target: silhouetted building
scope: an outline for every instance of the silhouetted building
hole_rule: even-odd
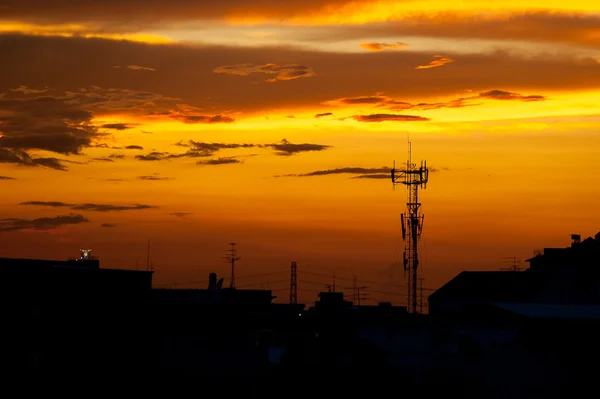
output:
[[[530,268],[522,272],[490,271],[464,271],[429,296],[429,310],[431,315],[439,315],[443,313],[462,313],[465,309],[494,302],[513,303],[574,304],[600,304],[600,240],[591,237],[581,241],[580,235],[571,235],[572,243],[570,247],[562,248],[547,248],[526,261],[530,263]]]
[[[344,300],[344,294],[341,292],[322,292],[317,295],[321,299],[315,302],[315,311],[325,311],[329,312],[334,311],[338,311],[342,309],[348,308],[352,306],[352,302]]]
[[[96,370],[108,367],[115,371],[132,367],[144,367],[147,348],[143,340],[143,333],[149,316],[152,272],[110,269],[100,269],[98,260],[81,260],[55,261],[24,259],[0,258],[0,279],[3,283],[0,289],[0,311],[2,312],[5,338],[1,343],[3,354],[0,358],[6,367],[72,372]]]

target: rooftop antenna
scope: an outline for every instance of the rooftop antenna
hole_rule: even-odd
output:
[[[228,254],[225,258],[226,259],[230,262],[231,262],[231,276],[230,287],[231,289],[235,289],[235,263],[236,261],[241,259],[242,258],[236,256],[236,248],[235,250],[236,243],[232,241],[229,245],[231,246],[231,249],[227,250]]]
[[[512,261],[512,266],[508,268],[504,268],[500,270],[517,272],[515,271],[521,271],[524,269],[520,267],[519,268],[520,261],[517,257],[513,256],[514,257],[506,257],[502,258],[503,260],[508,261]]]
[[[290,304],[297,304],[297,264],[294,260],[292,263],[291,261],[291,268],[290,289]]]
[[[424,216],[421,212],[421,204],[418,199],[419,189],[425,189],[428,181],[428,175],[429,171],[426,165],[426,161],[422,161],[419,167],[412,163],[412,144],[408,140],[408,160],[404,169],[396,169],[394,161],[394,167],[391,171],[391,177],[394,187],[397,184],[404,184],[407,188],[407,200],[405,213],[400,215],[401,219],[402,237],[405,242],[405,250],[403,254],[403,263],[405,275],[408,281],[407,288],[408,292],[407,299],[407,310],[413,313],[417,313],[417,296],[418,268],[419,264],[418,249],[418,243],[423,229]]]

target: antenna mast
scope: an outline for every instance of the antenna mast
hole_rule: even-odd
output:
[[[520,261],[517,257],[513,256],[514,257],[506,257],[501,259],[509,261],[508,260],[512,261],[512,266],[508,268],[504,268],[500,270],[518,272],[516,271],[521,271],[524,269],[519,266],[520,265]]]
[[[426,161],[421,161],[420,168],[412,163],[412,146],[409,140],[408,160],[404,169],[396,169],[394,162],[394,167],[391,171],[391,176],[394,187],[398,184],[403,184],[407,186],[407,200],[405,213],[401,215],[402,238],[405,242],[405,250],[403,254],[403,263],[405,275],[407,275],[407,287],[408,291],[407,300],[407,310],[413,313],[417,313],[417,289],[419,260],[418,253],[418,243],[423,229],[424,216],[421,212],[421,204],[418,197],[419,189],[425,189],[428,181],[428,175],[429,171],[426,165]]]
[[[228,250],[228,255],[224,258],[227,259],[230,263],[231,261],[231,278],[230,287],[231,289],[235,289],[235,263],[236,261],[241,259],[242,258],[236,256],[236,248],[235,250],[236,242],[232,242],[228,245],[231,245],[231,249]]]
[[[297,264],[294,260],[292,263],[291,261],[291,269],[290,290],[290,304],[297,304]]]

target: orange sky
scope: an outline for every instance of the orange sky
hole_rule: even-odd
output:
[[[84,0],[78,1],[0,0],[0,191],[0,256],[62,259],[77,254],[78,248],[92,248],[104,267],[145,268],[147,240],[151,240],[151,254],[156,284],[204,281],[212,270],[229,279],[229,268],[223,257],[230,241],[237,241],[240,254],[237,287],[270,288],[285,302],[290,261],[298,261],[301,300],[311,304],[335,271],[339,288],[351,286],[353,275],[370,287],[370,298],[404,303],[402,270],[390,266],[402,258],[399,218],[407,198],[404,188],[393,189],[385,168],[406,160],[409,138],[412,142],[414,160],[426,159],[432,170],[430,183],[421,196],[425,216],[421,273],[427,287],[437,288],[463,269],[499,269],[508,266],[502,258],[515,256],[524,261],[538,248],[569,245],[569,234],[594,235],[600,228],[600,178],[596,172],[600,167],[600,7],[595,1],[364,1],[324,0],[191,2],[183,0]]]

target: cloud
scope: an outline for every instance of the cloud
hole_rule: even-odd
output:
[[[214,73],[223,74],[243,76],[247,76],[253,73],[261,73],[274,76],[271,78],[266,80],[267,82],[286,81],[300,78],[316,76],[311,67],[293,64],[289,65],[266,64],[254,66],[250,63],[245,64],[242,64],[216,67],[213,71]]]
[[[138,145],[129,145],[125,147],[125,149],[132,150],[143,150],[143,147]]]
[[[114,66],[114,68],[123,68],[132,70],[137,71],[150,71],[152,72],[157,71],[153,68],[135,65],[129,65],[127,66]]]
[[[17,179],[12,177],[6,176],[1,176],[0,174],[0,180],[15,180]]]
[[[111,162],[111,163],[115,162],[113,158],[112,160],[109,156],[108,158],[104,157],[99,157],[101,158],[94,158],[90,159],[93,161],[106,162]]]
[[[105,228],[114,228],[118,226],[116,224],[104,223],[100,225],[100,227]]]
[[[546,99],[543,95],[531,95],[525,96],[521,94],[517,93],[513,93],[505,91],[499,90],[492,90],[487,92],[481,93],[478,96],[478,98],[483,98],[499,100],[506,100],[531,101],[542,101]]]
[[[358,93],[376,93],[383,88],[394,95],[431,102],[429,98],[449,98],[466,87],[476,93],[498,88],[521,93],[539,90],[547,92],[590,90],[600,87],[597,61],[576,54],[548,53],[521,56],[510,50],[499,50],[484,54],[469,54],[443,53],[450,58],[460,60],[448,68],[436,68],[436,79],[431,79],[429,72],[413,69],[429,56],[417,51],[385,51],[375,54],[313,51],[292,47],[250,47],[161,45],[151,46],[131,42],[94,39],[3,35],[0,41],[0,54],[11,63],[0,63],[0,88],[15,88],[25,81],[34,88],[52,87],[62,91],[79,92],[81,87],[91,91],[89,77],[94,76],[94,83],[101,87],[114,88],[117,83],[135,88],[134,92],[149,93],[154,95],[102,90],[95,95],[108,100],[90,108],[99,121],[104,114],[113,117],[132,113],[124,121],[136,120],[141,123],[174,120],[186,115],[227,116],[258,114],[280,109],[286,116],[293,109],[314,109],[315,105],[334,98],[350,97]],[[215,65],[233,65],[245,62],[261,65],[268,59],[276,59],[280,66],[297,63],[313,66],[321,79],[303,79],[297,90],[289,90],[288,84],[270,84],[267,91],[263,85],[245,85],[241,91],[238,79],[219,78],[213,72]],[[161,73],[132,73],[131,79],[115,80],[114,59],[121,65],[139,62],[143,65],[161,65]],[[186,60],[182,62],[164,63],[165,59]],[[19,65],[35,65],[36,69],[16,67]],[[184,103],[195,108],[181,108],[176,105]],[[312,113],[332,111],[336,109],[320,109]],[[72,59],[78,59],[77,68],[72,65]],[[202,86],[201,90],[189,82],[196,82]]]
[[[20,203],[19,205],[52,207],[54,208],[63,207],[67,207],[74,210],[86,211],[103,212],[123,211],[132,210],[141,210],[155,208],[155,206],[145,205],[142,204],[126,205],[94,204],[94,203],[75,204],[53,201],[29,201]]]
[[[69,214],[71,215],[52,217],[48,217],[33,219],[10,218],[0,219],[0,231],[11,231],[34,230],[47,231],[66,225],[71,225],[89,222],[89,220],[81,215],[77,214]]]
[[[174,212],[169,214],[172,216],[179,217],[179,218],[183,218],[192,214],[193,213],[181,212]]]
[[[406,48],[408,44],[400,42],[390,44],[386,43],[375,43],[361,42],[360,45],[363,48],[370,51],[382,51],[388,49],[398,50],[402,50]]]
[[[491,14],[484,15],[454,14],[444,13],[434,14],[423,12],[418,12],[404,18],[402,22],[390,20],[378,23],[370,23],[351,26],[345,25],[329,26],[326,31],[328,40],[334,41],[363,39],[367,37],[394,37],[405,36],[437,38],[494,40],[535,42],[560,44],[564,43],[594,47],[600,47],[600,39],[595,34],[600,22],[600,17],[591,13],[559,12],[555,10],[532,11]],[[315,38],[311,40],[320,40]]]
[[[318,118],[329,116],[331,116],[334,114],[330,112],[325,112],[327,113],[321,113],[317,114],[313,117]]]
[[[120,131],[129,129],[133,128],[136,124],[124,123],[112,123],[110,124],[105,124],[101,125],[102,128],[107,129],[111,129]]]
[[[434,60],[425,65],[420,65],[414,68],[417,69],[427,69],[439,67],[454,62],[454,60],[444,56],[438,55],[434,55]]]
[[[258,147],[270,147],[276,150],[276,155],[283,156],[289,156],[304,152],[318,151],[322,151],[331,147],[327,145],[313,144],[308,143],[298,144],[293,144],[289,142],[284,138],[280,143],[272,144],[261,145]]]
[[[79,105],[71,102],[72,98],[68,96],[54,96],[50,95],[38,96],[16,95],[7,91],[4,96],[0,97],[0,148],[11,151],[44,150],[65,155],[78,154],[82,148],[91,145],[92,139],[101,136],[92,122],[93,114]]]
[[[69,161],[57,159],[53,157],[35,158],[30,155],[29,150],[42,150],[65,155],[80,155],[84,147],[109,147],[105,144],[97,144],[93,142],[107,134],[99,132],[98,127],[93,122],[94,115],[106,112],[129,112],[133,111],[144,112],[159,107],[158,102],[171,100],[154,93],[124,89],[104,89],[94,86],[82,89],[76,92],[66,91],[34,90],[21,85],[20,87],[0,94],[0,163],[12,163],[29,166],[42,166],[59,170],[68,170],[64,163]],[[130,124],[117,123],[100,125],[101,128],[119,130],[131,128]],[[129,149],[143,149],[138,146],[128,146]]]
[[[158,174],[159,173],[155,173],[152,175],[138,176],[137,179],[140,180],[158,181],[169,180],[173,180],[173,178],[167,177],[163,177]]]
[[[307,177],[322,176],[346,174],[355,175],[351,178],[364,179],[391,179],[391,168],[389,167],[370,168],[358,167],[344,167],[342,168],[320,170],[299,174],[275,175],[274,177]],[[431,173],[439,172],[439,169],[430,167],[428,168]],[[447,168],[442,168],[442,170],[450,170]]]
[[[211,159],[207,160],[199,161],[196,162],[197,165],[216,165],[235,164],[242,163],[244,162],[240,160],[235,157],[222,157],[224,158]]]
[[[360,175],[352,177],[354,179],[387,179],[391,180],[391,175],[389,174],[368,174],[364,175]]]
[[[37,158],[30,156],[26,151],[7,149],[0,148],[0,163],[11,163],[23,166],[27,166],[34,167],[38,166],[45,167],[57,170],[66,171],[67,169],[66,165],[64,165],[65,160],[61,160],[53,157],[37,157]]]
[[[124,159],[125,157],[125,155],[123,154],[112,154],[108,156],[109,158],[116,159]]]
[[[285,139],[278,143],[261,144],[245,143],[215,143],[199,142],[192,140],[185,142],[181,141],[174,144],[179,147],[189,148],[187,152],[174,154],[172,153],[155,151],[145,155],[137,155],[135,158],[142,161],[158,161],[183,158],[201,158],[214,156],[217,152],[227,149],[269,148],[274,149],[276,155],[283,156],[289,156],[303,152],[320,151],[330,148],[330,146],[310,143],[296,144],[291,143]],[[235,157],[222,157],[222,158],[205,161],[198,161],[197,164],[202,165],[210,165],[231,163],[241,163],[242,161],[238,160],[234,162]]]
[[[374,174],[389,173],[392,169],[388,167],[373,168],[353,167],[345,167],[343,168],[329,169],[323,170],[319,170],[311,172],[300,174],[277,175],[276,177],[302,177],[323,176],[327,175],[350,174],[357,174],[361,175]]]
[[[399,122],[422,121],[428,121],[431,119],[427,118],[418,116],[408,115],[388,114],[382,113],[380,114],[358,115],[351,116],[354,120],[361,122],[376,122],[395,121]]]
[[[323,105],[334,106],[363,105],[371,105],[377,108],[384,108],[393,111],[417,110],[421,111],[445,108],[460,108],[481,105],[481,100],[501,100],[524,101],[543,101],[547,99],[541,95],[526,95],[495,89],[471,96],[455,98],[445,102],[428,103],[424,102],[418,103],[412,103],[396,100],[381,93],[371,96],[348,97],[335,99],[324,102]]]
[[[232,117],[221,115],[215,115],[211,116],[207,115],[174,115],[173,118],[179,120],[184,123],[189,124],[203,124],[226,123],[232,123],[235,121]]]

